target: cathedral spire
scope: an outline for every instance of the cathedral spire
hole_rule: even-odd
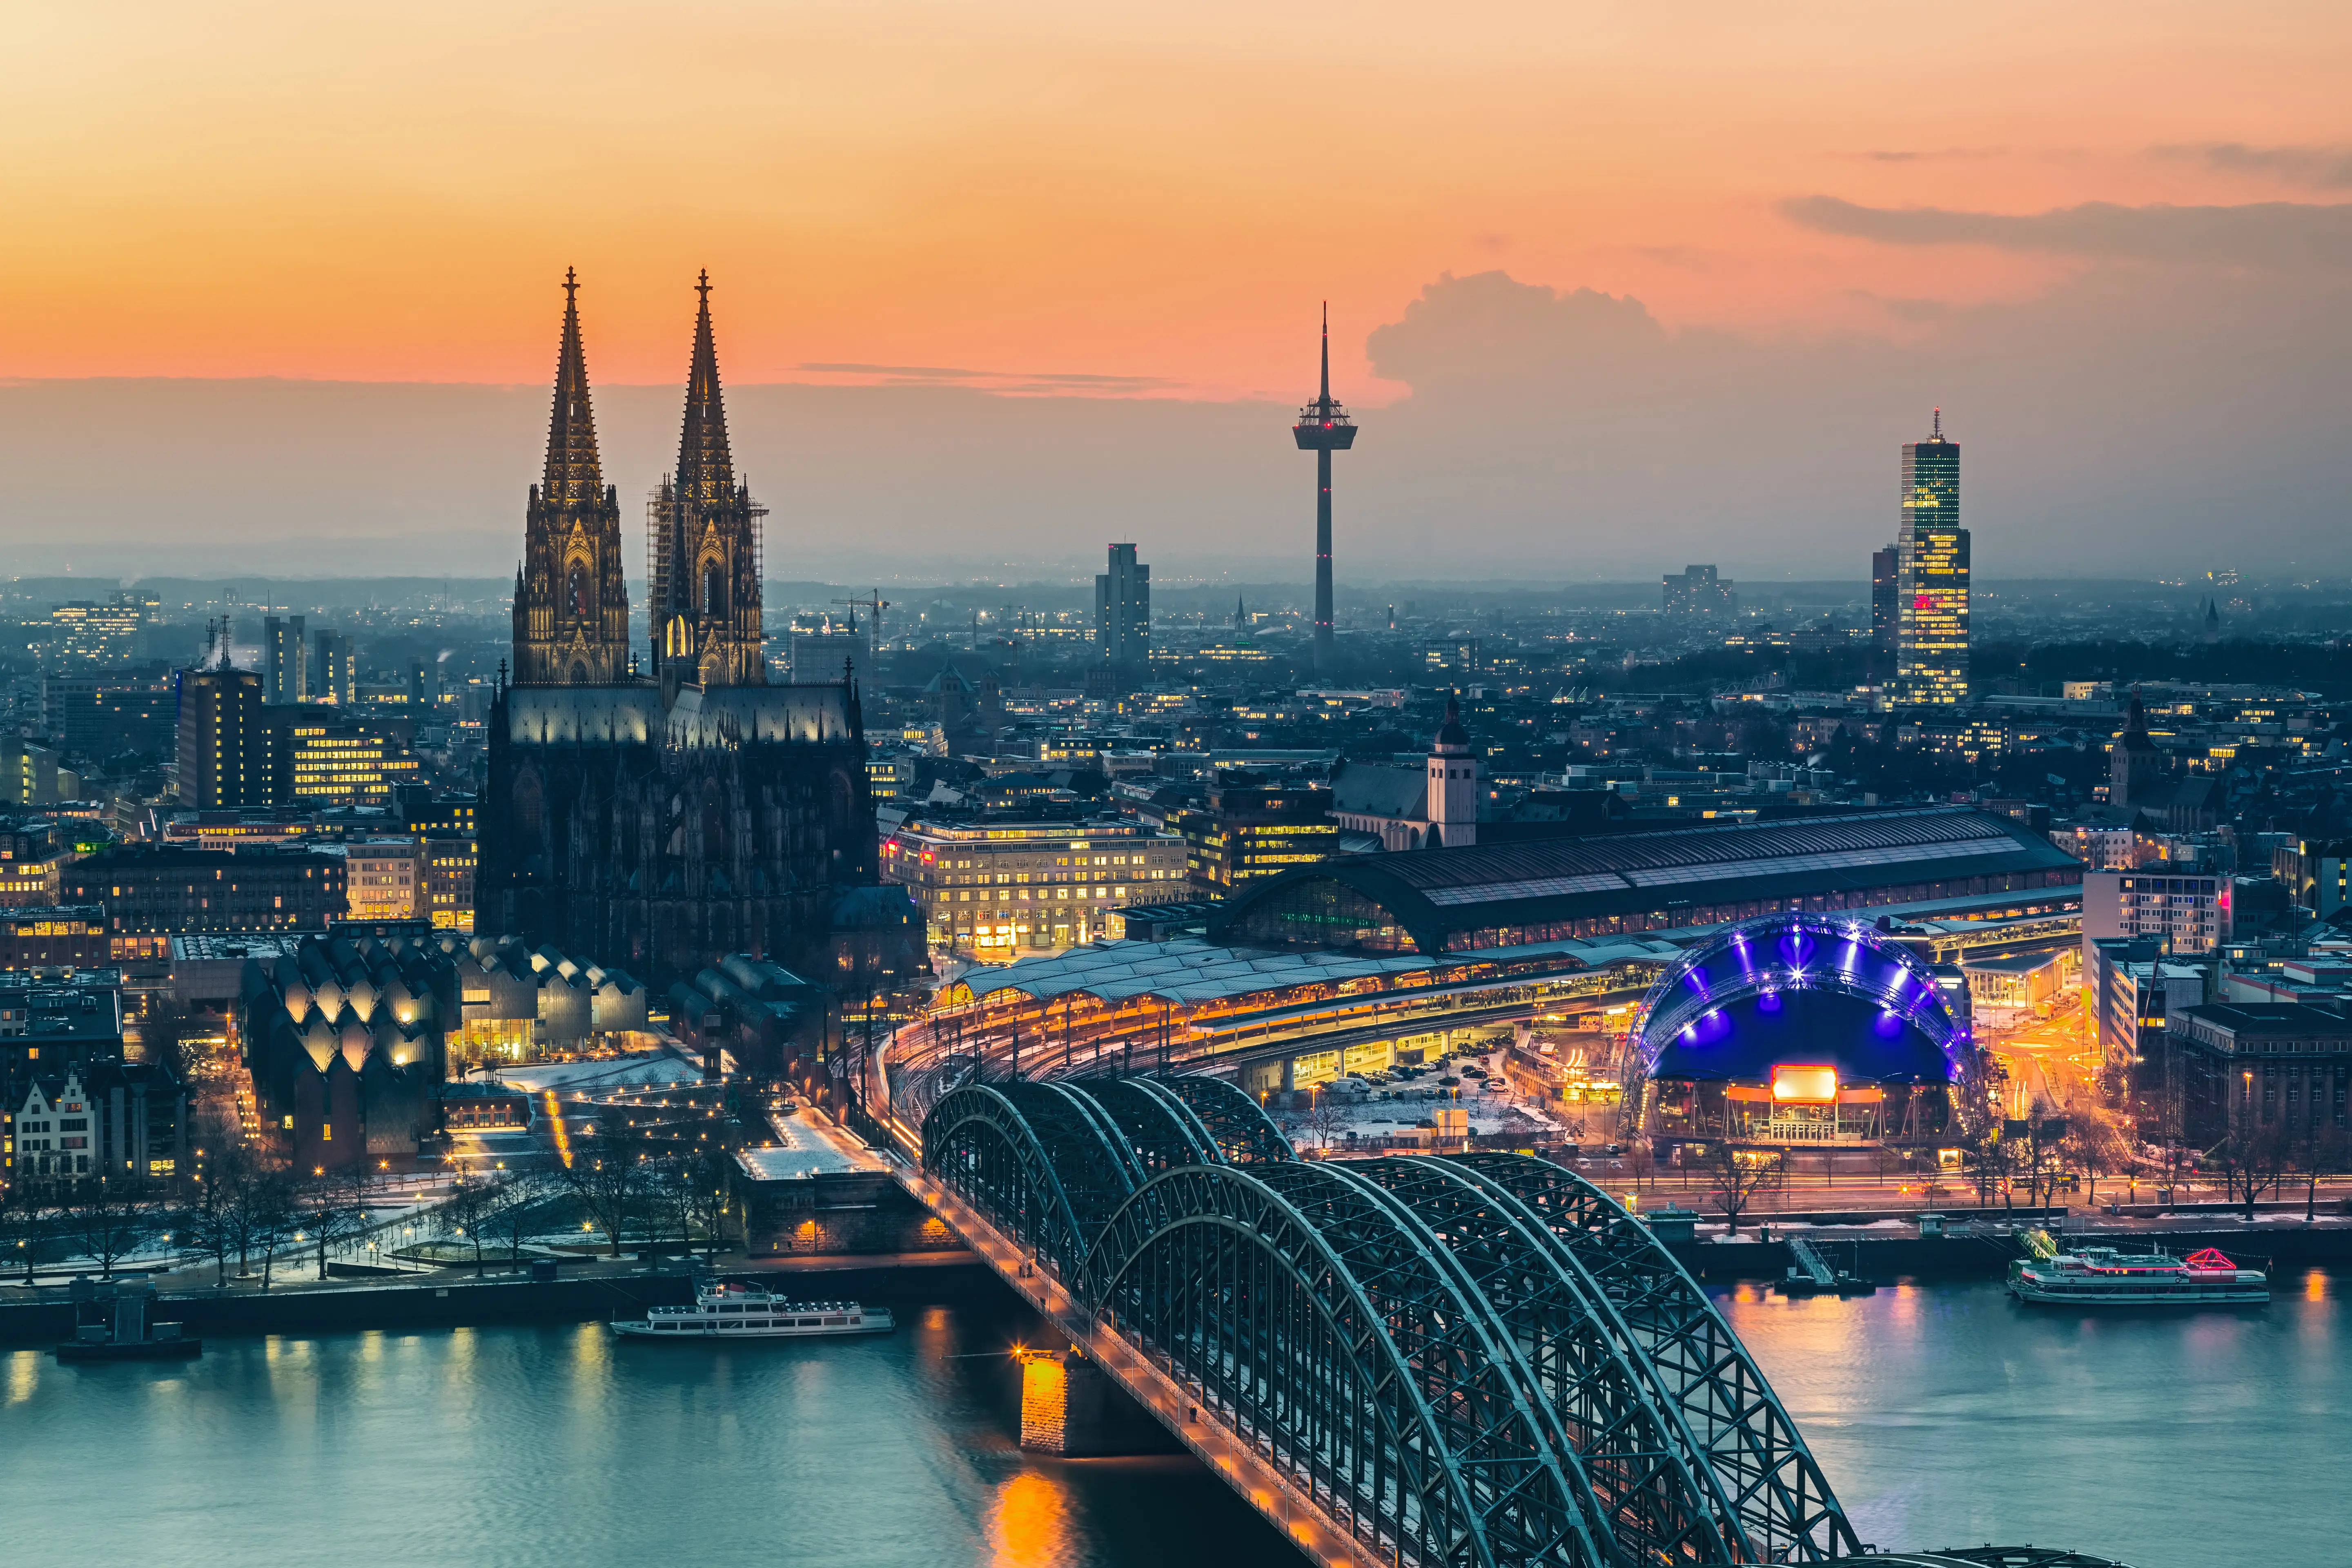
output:
[[[576,299],[576,273],[568,268],[564,286],[567,296],[557,367],[541,496],[552,506],[593,506],[603,499],[604,490]]]
[[[700,298],[690,363],[677,478],[679,500],[690,509],[716,507],[731,498],[734,482],[709,300],[710,289],[706,269],[696,286]]]

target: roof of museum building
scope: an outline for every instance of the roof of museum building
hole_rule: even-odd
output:
[[[1281,940],[1268,922],[1285,900],[1317,883],[1339,884],[1384,913],[1427,952],[1439,952],[1451,933],[1619,915],[1672,916],[1675,910],[1914,887],[2004,873],[2079,869],[2080,863],[2020,822],[1972,808],[1940,807],[1863,813],[1774,822],[1623,832],[1479,847],[1350,857],[1302,867],[1258,884],[1226,906],[1211,936],[1237,942]]]

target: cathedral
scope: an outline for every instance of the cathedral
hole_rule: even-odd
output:
[[[601,472],[576,297],[569,274],[543,478],[530,491],[514,596],[512,679],[501,683],[489,722],[487,778],[480,806],[476,930],[560,947],[664,983],[688,978],[726,953],[770,959],[816,979],[839,981],[850,966],[920,964],[919,928],[898,889],[878,889],[877,837],[855,682],[770,686],[763,655],[761,529],[764,513],[732,468],[706,276],[701,279],[677,464],[656,489],[649,515],[648,663],[632,658],[617,494]],[[915,944],[910,954],[896,931],[901,912]]]

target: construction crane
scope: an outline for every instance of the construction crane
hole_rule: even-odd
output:
[[[889,602],[881,600],[877,588],[870,590],[867,597],[834,598],[829,602],[835,605],[866,609],[870,612],[870,629],[873,647],[878,650],[882,643],[882,612],[889,606]]]

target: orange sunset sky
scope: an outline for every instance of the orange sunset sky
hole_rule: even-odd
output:
[[[2022,310],[2098,281],[2114,320],[2174,312],[2278,267],[2311,299],[2341,302],[2352,178],[2351,9],[2337,4],[1735,5],[701,5],[425,3],[365,8],[253,3],[19,8],[0,54],[0,191],[12,221],[0,257],[0,375],[24,387],[69,378],[255,378],[537,385],[551,371],[562,268],[579,267],[595,381],[666,386],[682,374],[696,268],[710,268],[730,383],[953,385],[1034,395],[1293,401],[1311,392],[1314,311],[1329,298],[1340,394],[1370,409],[1429,395],[1431,350],[1367,342],[1450,276],[1634,298],[1673,342],[1717,331],[1760,353],[1811,354],[1821,343],[1915,346],[1958,312]],[[1942,389],[1901,384],[1902,417],[1857,432],[1857,488]],[[57,492],[0,494],[0,530],[28,530]],[[101,506],[92,527],[136,529]]]

